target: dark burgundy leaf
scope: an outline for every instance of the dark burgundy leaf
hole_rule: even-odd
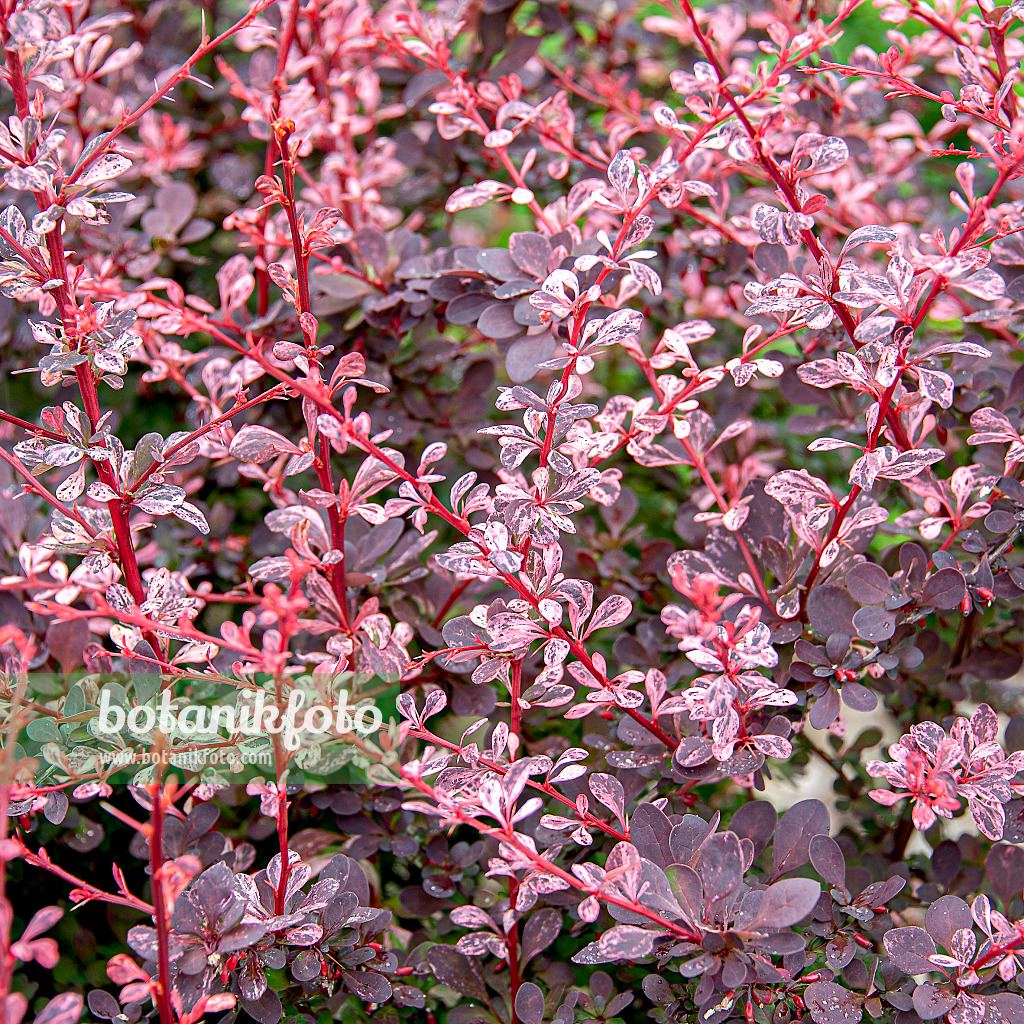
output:
[[[297,956],[291,967],[292,976],[299,981],[310,981],[321,974],[321,960],[314,950],[303,950]]]
[[[545,332],[540,334],[519,338],[512,343],[506,355],[506,370],[511,380],[520,383],[530,380],[539,371],[539,365],[552,357],[555,351],[556,343],[550,332]]]
[[[561,928],[563,917],[561,912],[552,908],[542,908],[531,915],[527,920],[522,933],[522,961],[524,965],[537,954],[548,947],[557,937]]]
[[[985,859],[985,871],[988,882],[1007,910],[1014,899],[1019,898],[1024,890],[1024,851],[1018,846],[997,843],[989,852]]]
[[[877,697],[866,687],[859,683],[853,682],[845,682],[840,690],[843,703],[853,710],[865,713],[874,711],[878,704]]]
[[[830,885],[841,889],[845,887],[846,881],[846,868],[845,859],[839,846],[832,838],[824,834],[812,836],[808,847],[810,860],[815,870]]]
[[[445,312],[445,319],[450,323],[458,325],[467,325],[474,324],[483,311],[495,302],[488,293],[480,292],[470,292],[457,297],[448,303]]]
[[[665,1006],[672,1002],[674,997],[671,987],[665,979],[656,974],[648,974],[643,978],[642,987],[645,996],[658,1006]]]
[[[46,629],[46,644],[58,662],[63,672],[70,673],[82,664],[84,648],[89,639],[88,622],[84,619],[74,619],[63,622],[54,620]]]
[[[887,932],[882,940],[891,963],[905,973],[912,975],[927,973],[935,968],[928,958],[936,953],[935,943],[924,928],[913,926],[893,929]]]
[[[941,897],[929,906],[926,915],[925,926],[928,933],[938,945],[949,951],[954,933],[961,929],[969,929],[973,927],[971,912],[967,904],[957,896],[947,895]]]
[[[960,666],[961,671],[992,680],[1002,680],[1011,678],[1019,671],[1024,661],[1021,651],[1007,646],[996,648],[981,644]]]
[[[544,1016],[545,1002],[542,990],[535,983],[527,982],[522,984],[516,994],[515,1003],[516,1016],[522,1024],[542,1024]]]
[[[813,836],[829,833],[830,815],[825,805],[820,800],[810,799],[798,802],[788,809],[782,817],[775,832],[772,877],[777,878],[806,864],[809,858],[809,843]]]
[[[509,252],[517,267],[526,272],[533,278],[540,280],[546,277],[548,272],[547,263],[550,248],[550,244],[544,236],[536,232],[512,233],[509,240]]]
[[[999,993],[985,998],[985,1024],[1024,1024],[1024,998],[1014,993]]]
[[[496,339],[505,339],[515,337],[523,332],[523,327],[516,322],[513,313],[513,302],[496,302],[486,307],[477,319],[476,326],[481,333],[488,337]]]
[[[733,892],[740,883],[743,872],[743,858],[738,837],[730,832],[713,834],[701,847],[698,871],[703,883],[705,897],[709,900],[721,898]]]
[[[947,990],[939,989],[930,984],[922,984],[915,989],[913,995],[913,1003],[916,1013],[924,1020],[932,1020],[944,1016],[956,1004],[956,995]]]
[[[826,959],[830,968],[835,971],[839,971],[846,967],[850,964],[856,954],[858,947],[851,937],[844,933],[839,933],[827,943],[825,950]]]
[[[670,835],[672,825],[665,812],[651,803],[645,802],[637,805],[630,818],[629,827],[629,838],[642,857],[651,861],[663,868],[672,862]],[[774,822],[774,810],[765,802],[760,803],[770,811]],[[733,819],[732,825],[734,831],[737,814]]]
[[[742,805],[735,813],[729,823],[730,830],[740,837],[750,839],[754,847],[754,856],[757,858],[771,840],[777,825],[777,812],[768,800],[750,800]],[[636,817],[635,812],[630,822],[631,838],[635,843],[634,830]]]
[[[950,567],[942,569],[932,575],[926,580],[922,594],[922,602],[943,610],[948,610],[958,607],[966,594],[966,585],[963,575],[959,570]]]
[[[861,604],[866,605],[882,604],[887,596],[893,592],[888,573],[877,563],[865,562],[853,566],[846,576],[846,585],[852,597]]]
[[[385,976],[374,971],[342,971],[342,975],[346,988],[364,1002],[381,1003],[390,999],[392,992],[391,984]]]
[[[807,719],[812,727],[818,729],[827,729],[837,718],[841,711],[839,692],[830,686],[825,693],[814,701]]]
[[[714,830],[716,826],[693,814],[687,814],[679,824],[673,826],[670,836],[670,846],[673,863],[690,865],[694,862],[697,852]]]
[[[807,608],[808,622],[817,633],[825,638],[834,633],[842,633],[848,636],[854,635],[853,618],[858,606],[846,589],[832,584],[825,584],[813,589],[807,599]]]
[[[285,1013],[280,998],[274,990],[267,988],[258,999],[254,1000],[239,999],[239,1005],[260,1024],[278,1024]]]
[[[820,981],[807,986],[804,997],[814,1024],[857,1024],[862,1018],[863,1009],[860,999],[852,992],[832,982]]]
[[[451,946],[435,945],[426,953],[426,960],[438,981],[449,988],[469,998],[486,1001],[487,995],[480,967],[475,958],[471,959],[460,953]]]
[[[875,908],[883,906],[906,886],[906,880],[898,875],[894,875],[881,882],[871,883],[860,892],[854,901],[855,905]]]
[[[896,615],[881,608],[869,606],[860,609],[853,617],[853,623],[858,636],[876,643],[891,638],[895,632]]]
[[[89,1010],[95,1016],[107,1019],[112,1019],[121,1013],[120,1005],[113,995],[101,989],[90,991],[87,1000]]]
[[[944,887],[948,888],[952,885],[960,871],[963,859],[959,846],[951,840],[943,840],[934,849],[931,856],[932,871],[937,879]]]
[[[766,925],[772,928],[783,928],[796,924],[809,914],[816,904],[821,893],[820,884],[810,879],[792,878],[782,880],[770,886],[762,895],[755,920],[751,927],[758,925]]]
[[[190,845],[213,828],[220,816],[220,809],[215,803],[205,802],[195,806],[188,815],[181,838],[181,845],[183,849]]]

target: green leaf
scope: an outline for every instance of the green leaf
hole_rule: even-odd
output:
[[[70,688],[64,703],[63,712],[64,717],[69,718],[82,713],[87,710],[86,703],[85,692],[80,684],[76,684]]]
[[[25,730],[29,738],[40,743],[52,742],[61,743],[61,734],[52,718],[48,717],[40,717],[30,722]]]

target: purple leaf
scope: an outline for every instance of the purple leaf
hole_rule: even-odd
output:
[[[883,942],[891,963],[905,973],[911,975],[927,973],[935,969],[928,958],[936,953],[935,943],[924,928],[913,926],[893,929],[884,934]]]
[[[83,651],[90,638],[88,624],[85,619],[74,619],[63,622],[59,621],[52,621],[47,628],[45,636],[47,645],[59,664],[63,673],[70,673],[83,663]]]
[[[440,983],[469,998],[485,1002],[488,998],[481,968],[475,958],[471,960],[450,946],[438,944],[431,947],[426,954],[426,959],[434,975]]]
[[[922,594],[922,602],[943,610],[950,610],[957,607],[966,595],[966,583],[963,575],[958,569],[947,567],[940,570],[927,578]]]
[[[846,575],[846,586],[853,599],[863,605],[881,605],[892,593],[892,587],[888,573],[880,565],[870,562],[863,562],[852,567]]]
[[[764,891],[755,919],[750,926],[766,925],[773,929],[788,927],[800,921],[813,910],[821,893],[820,885],[811,879],[793,878],[777,882]]]
[[[859,998],[852,992],[832,982],[814,982],[806,988],[804,998],[814,1024],[856,1024],[862,1019],[863,1007]]]
[[[986,876],[990,885],[1007,910],[1014,899],[1019,898],[1024,888],[1024,851],[1018,846],[1000,844],[993,847],[986,857],[984,863]]]
[[[840,700],[838,692],[833,687],[829,686],[825,693],[814,701],[807,719],[811,726],[817,729],[828,729],[837,718],[840,712]]]
[[[733,832],[724,832],[711,835],[701,847],[698,869],[703,885],[705,897],[709,902],[730,895],[740,885],[744,868],[744,860],[739,838]]]
[[[641,856],[663,868],[672,862],[671,846],[669,838],[672,826],[670,820],[662,810],[649,802],[642,802],[635,808],[630,818],[630,840],[637,848]],[[591,778],[591,788],[594,782]],[[772,815],[774,822],[774,811]]]
[[[522,953],[521,958],[524,965],[539,953],[548,947],[559,935],[563,919],[562,911],[551,908],[542,908],[531,915],[527,920],[522,932]]]
[[[544,1016],[545,1002],[542,990],[535,983],[527,982],[520,986],[515,998],[515,1007],[516,1015],[522,1024],[542,1024]]]
[[[985,1024],[1024,1024],[1024,998],[1014,993],[1000,993],[985,997]]]
[[[239,1003],[240,1007],[260,1024],[278,1024],[284,1014],[283,1008],[280,997],[274,990],[267,988],[258,999],[252,1000],[240,999]]]
[[[820,800],[808,799],[797,803],[787,810],[780,820],[774,839],[772,877],[777,878],[804,865],[808,861],[810,840],[814,835],[828,834],[830,819],[828,809]]]
[[[853,710],[864,712],[871,712],[877,707],[878,701],[874,693],[861,684],[854,682],[845,682],[840,691],[844,704]]]
[[[385,975],[372,971],[342,971],[342,977],[345,983],[345,987],[363,1002],[374,1003],[383,1003],[392,997],[392,987]]]
[[[810,860],[814,868],[821,877],[832,886],[841,889],[845,888],[846,880],[846,868],[845,859],[838,844],[828,835],[820,834],[811,838],[808,849]]]
[[[966,903],[958,897],[945,894],[929,906],[926,915],[925,926],[929,935],[939,946],[951,951],[951,943],[956,932],[973,927],[973,922],[970,910]]]
[[[864,639],[876,642],[889,639],[893,636],[895,631],[896,615],[881,608],[871,606],[867,606],[860,609],[853,617],[853,623],[858,635]]]
[[[957,1001],[954,993],[939,989],[931,984],[921,984],[914,990],[913,997],[914,1009],[922,1020],[932,1020],[943,1016],[951,1010]]]
[[[766,800],[749,800],[736,811],[730,822],[730,830],[742,839],[748,839],[753,843],[755,857],[759,856],[773,836],[778,822],[777,813],[771,803]],[[636,811],[630,820],[631,838],[635,827]]]
[[[875,908],[883,906],[906,886],[906,880],[895,874],[884,881],[872,883],[862,890],[854,901],[854,905]]]
[[[827,943],[825,951],[826,959],[830,968],[835,971],[839,971],[846,967],[854,958],[858,949],[857,945],[850,936],[844,933],[839,933]]]

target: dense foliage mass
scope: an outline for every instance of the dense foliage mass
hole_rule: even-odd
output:
[[[1024,6],[962,0],[779,0],[718,5],[547,0],[1,0],[0,253],[0,561],[0,1024],[401,1021],[449,1024],[607,1021],[1024,1024],[1024,646],[1024,366],[1017,349],[1024,326]],[[297,735],[281,727],[287,707],[335,706],[344,690],[348,710]],[[372,707],[390,724],[357,728]]]

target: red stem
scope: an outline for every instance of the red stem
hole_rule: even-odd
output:
[[[158,946],[158,964],[157,1002],[161,1024],[174,1024],[175,1020],[171,1000],[171,985],[169,951],[169,925],[162,873],[163,856],[162,841],[165,806],[165,794],[163,785],[158,783],[148,787],[153,803],[150,822],[149,844],[151,884],[153,895],[154,920]]]
[[[438,629],[445,616],[451,609],[458,599],[474,580],[470,579],[456,584],[453,588],[449,596],[435,616],[432,622],[433,629]]]
[[[329,574],[342,622],[347,632],[351,635],[351,628],[349,620],[345,579],[346,571],[344,549],[344,519],[338,506],[332,503],[328,508],[328,516],[332,547],[341,553],[341,560],[329,567]],[[321,488],[331,494],[335,492],[330,463],[330,445],[328,439],[321,434],[318,441],[319,453],[316,469]]]
[[[276,828],[281,859],[281,871],[279,884],[275,893],[275,914],[280,915],[284,913],[290,867],[288,840],[288,809],[287,788],[283,778],[283,759],[280,736],[278,733],[273,736],[275,764],[277,769],[275,774],[277,787]],[[278,704],[282,702],[280,679],[278,679]]]
[[[279,115],[280,99],[285,82],[285,74],[287,59],[296,31],[300,0],[294,0],[287,20],[282,26],[282,31],[278,46],[276,71],[271,87],[271,95],[267,119],[269,134],[265,158],[264,174],[268,176],[272,174],[274,162],[275,138],[273,123]],[[255,265],[257,279],[258,313],[260,317],[264,316],[269,308],[270,280],[267,271],[266,242],[262,241],[258,244]],[[258,225],[259,233],[264,234],[270,211],[263,207]]]
[[[522,659],[516,659],[511,662],[510,681],[510,695],[511,699],[510,716],[510,734],[516,738],[515,748],[512,753],[513,760],[518,757],[521,744],[521,727],[522,709],[520,703],[522,684]]]
[[[297,293],[297,305],[300,313],[312,314],[308,272],[309,257],[305,245],[296,207],[294,180],[294,167],[288,149],[289,130],[277,123],[272,127],[276,140],[282,163],[282,177],[285,199],[283,206],[288,220],[296,269]],[[310,366],[311,371],[315,365],[311,360]]]

